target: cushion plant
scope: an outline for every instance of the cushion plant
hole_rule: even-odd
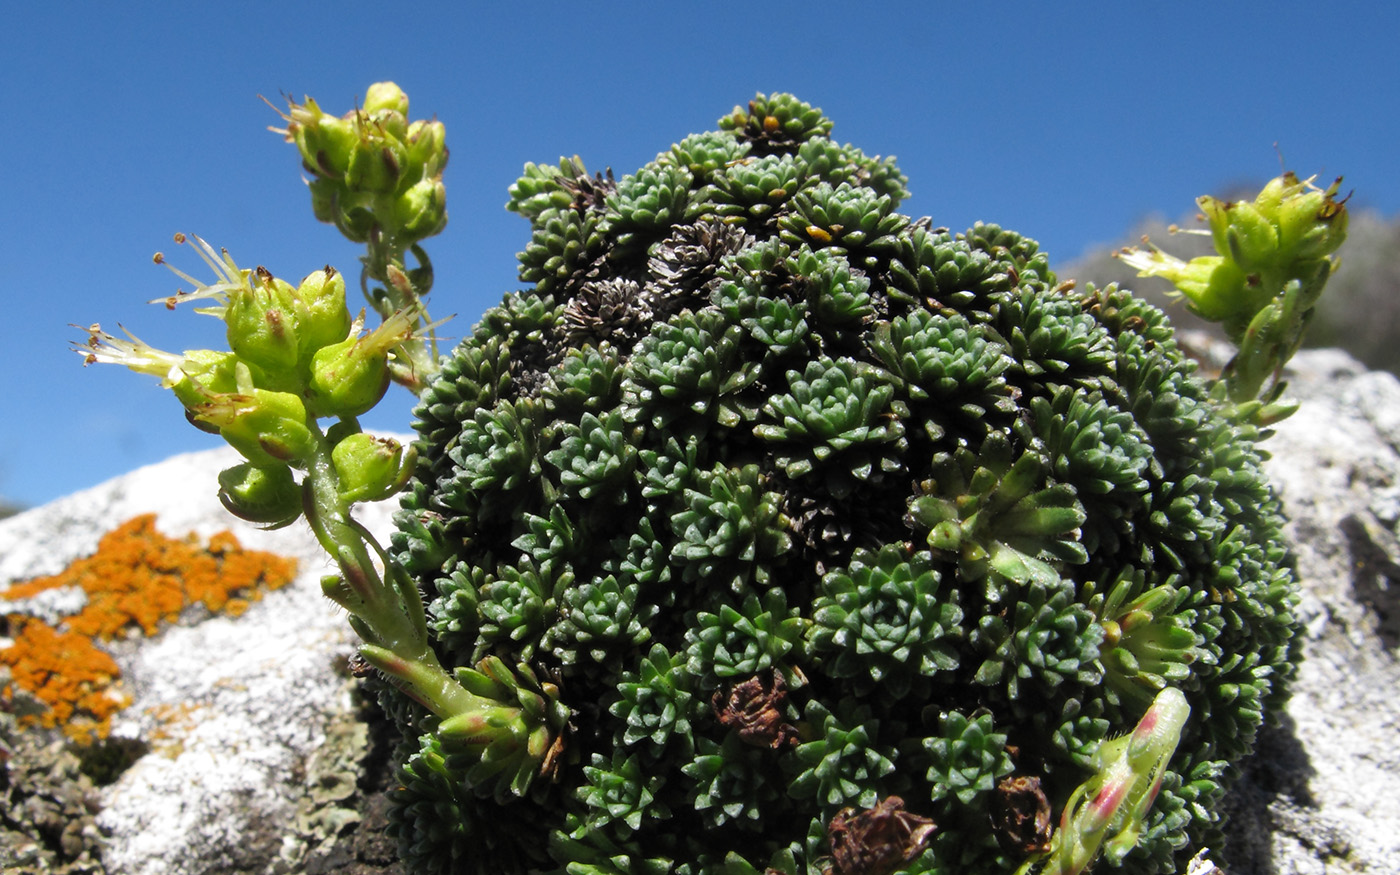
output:
[[[957,232],[899,213],[907,182],[894,163],[831,139],[832,122],[789,94],[762,95],[620,179],[572,159],[526,167],[507,204],[532,224],[520,262],[521,282],[448,356],[436,357],[422,300],[433,275],[421,242],[444,225],[442,125],[407,121],[407,97],[384,82],[344,118],[293,103],[286,131],[305,161],[317,216],[367,244],[365,287],[385,322],[367,334],[344,306],[344,280],[327,268],[294,287],[198,244],[220,279],[195,289],[229,325],[230,353],[165,354],[94,330],[89,355],[161,376],[202,426],[219,431],[248,458],[220,480],[226,505],[242,516],[277,525],[304,515],[340,567],[325,592],[350,611],[365,666],[402,735],[393,829],[414,872],[814,873],[1174,872],[1219,832],[1216,807],[1268,715],[1280,706],[1296,661],[1295,576],[1257,443],[1289,411],[1279,371],[1298,343],[1347,226],[1337,194],[1284,174],[1251,202],[1202,201],[1218,255],[1183,263],[1153,248],[1126,256],[1139,269],[1174,279],[1191,308],[1222,323],[1241,351],[1220,376],[1204,380],[1160,311],[1116,287],[1079,289],[1055,276],[1034,240],[990,223]],[[412,447],[363,434],[356,420],[395,378],[420,392]],[[404,489],[393,545],[382,550],[351,517],[350,505]]]

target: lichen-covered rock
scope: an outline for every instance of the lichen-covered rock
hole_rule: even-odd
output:
[[[991,224],[956,233],[898,213],[906,182],[893,163],[830,140],[831,121],[788,95],[772,95],[722,118],[720,131],[687,138],[632,175],[589,177],[578,160],[527,169],[509,204],[534,226],[520,266],[527,288],[486,313],[420,400],[419,472],[400,513],[396,553],[426,593],[437,652],[447,667],[498,659],[556,684],[572,716],[553,782],[537,781],[526,795],[431,731],[436,719],[392,690],[384,698],[405,731],[395,827],[407,859],[418,871],[624,873],[1013,872],[1032,852],[1022,828],[992,826],[1009,787],[1036,788],[1057,813],[1093,772],[1100,742],[1130,732],[1162,688],[1179,688],[1192,711],[1124,872],[1176,872],[1203,842],[1218,839],[1217,805],[1294,672],[1296,584],[1277,502],[1261,474],[1257,431],[1220,417],[1162,313],[1115,288],[1077,292],[1056,278],[1033,240]]]
[[[157,530],[155,514],[142,514],[104,534],[94,554],[73,561],[61,573],[16,583],[0,591],[0,610],[8,627],[7,644],[0,647],[0,666],[8,666],[15,685],[39,698],[43,708],[21,720],[61,729],[72,738],[91,741],[107,737],[111,717],[130,701],[119,685],[121,670],[108,651],[113,640],[153,634],[195,606],[204,611],[239,615],[268,588],[276,589],[292,581],[296,562],[273,554],[245,551],[230,531],[219,532],[206,545],[193,538],[174,539]]]
[[[297,526],[269,532],[231,518],[216,497],[217,472],[238,460],[231,448],[178,456],[0,522],[0,593],[29,593],[36,579],[75,567],[91,568],[105,538],[126,519],[154,513],[156,530],[179,537],[193,531],[201,544],[229,529],[247,547],[298,560],[297,579],[251,603],[237,616],[197,608],[172,616],[153,613],[154,635],[122,635],[96,643],[120,667],[120,686],[128,706],[111,714],[107,737],[76,742],[43,725],[55,709],[4,680],[0,690],[0,865],[9,873],[87,872],[114,875],[190,875],[234,871],[289,873],[312,871],[340,840],[350,845],[371,782],[361,769],[369,751],[345,666],[352,647],[342,617],[318,587],[325,559],[311,532]],[[73,603],[43,602],[39,613],[57,625],[94,607],[79,590]],[[0,611],[34,609],[53,588],[19,599],[0,599]],[[370,505],[361,514],[367,525],[380,532],[388,529],[387,508]],[[122,564],[109,557],[101,576],[121,578]],[[21,623],[0,621],[0,651],[10,646],[7,632]],[[149,533],[147,525],[130,527],[127,536]],[[179,586],[179,569],[166,568],[173,585]],[[226,583],[247,578],[227,568]],[[155,552],[170,558],[168,542]]]
[[[100,809],[97,787],[80,760],[61,740],[52,740],[20,728],[15,713],[41,714],[44,705],[13,686],[8,667],[0,664],[0,864],[6,873],[50,872],[71,875],[103,872],[100,861],[101,837],[95,818]]]

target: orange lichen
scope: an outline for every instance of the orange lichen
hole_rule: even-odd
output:
[[[119,674],[118,666],[108,654],[97,648],[89,637],[70,631],[60,631],[40,620],[12,615],[11,628],[14,645],[0,652],[0,661],[11,666],[13,682],[49,705],[49,710],[40,717],[44,725],[71,724],[75,731],[85,732],[91,723],[103,727],[110,715],[128,704],[128,699],[112,686]]]
[[[295,575],[295,561],[264,552],[245,551],[230,532],[219,532],[203,547],[193,535],[179,541],[157,532],[154,514],[133,518],[102,538],[94,555],[75,561],[59,574],[16,584],[0,595],[0,599],[22,599],[58,587],[79,587],[86,593],[86,606],[54,627],[41,620],[17,614],[8,614],[12,645],[0,650],[0,663],[10,666],[15,686],[28,691],[49,707],[44,713],[27,719],[49,727],[60,725],[73,737],[105,736],[110,716],[129,702],[116,686],[120,671],[112,658],[93,643],[137,631],[148,636],[156,633],[162,622],[174,622],[185,607],[198,603],[207,609],[239,615],[266,589],[276,589],[289,583]]]

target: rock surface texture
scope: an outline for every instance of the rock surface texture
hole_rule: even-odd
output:
[[[329,570],[318,545],[304,525],[267,532],[230,517],[215,497],[217,472],[240,459],[230,448],[178,456],[9,519],[0,526],[0,592],[14,581],[56,573],[73,559],[91,554],[104,533],[133,516],[155,512],[157,529],[175,539],[192,532],[202,539],[230,529],[245,548],[294,557],[299,563],[296,581],[253,602],[241,617],[190,615],[151,638],[134,638],[111,645],[131,704],[113,717],[108,752],[138,757],[113,783],[99,787],[82,778],[60,743],[32,744],[34,732],[0,726],[19,742],[10,763],[9,811],[0,824],[26,813],[48,822],[26,837],[23,829],[0,833],[0,860],[5,873],[57,871],[190,875],[194,873],[315,871],[315,858],[329,856],[334,839],[360,821],[359,771],[369,743],[345,663],[352,651],[352,636],[340,611],[320,594],[319,578]],[[67,786],[26,787],[17,774],[33,757],[63,770],[73,781]],[[374,531],[388,533],[391,508],[370,506],[360,516]],[[77,824],[57,840],[50,835],[58,825]],[[53,771],[40,764],[33,774]]]
[[[16,809],[0,815],[0,863],[7,872],[105,872],[125,875],[391,871],[392,845],[382,836],[383,798],[375,793],[373,744],[344,664],[354,645],[343,617],[319,592],[325,561],[304,526],[265,533],[228,517],[214,496],[215,474],[237,458],[229,449],[181,456],[0,522],[0,585],[58,571],[71,560],[92,552],[102,534],[135,515],[155,512],[159,529],[172,537],[231,529],[245,547],[298,558],[296,583],[266,595],[240,617],[202,617],[112,647],[133,703],[113,720],[113,732],[135,761],[103,787],[91,783],[67,762],[67,784],[24,795],[37,757],[59,763],[61,744],[41,744],[0,721],[0,746],[17,737],[0,793]],[[1231,849],[1210,856],[1231,875],[1400,872],[1400,574],[1400,380],[1367,370],[1339,352],[1301,353],[1294,361],[1291,391],[1304,405],[1264,446],[1273,456],[1267,469],[1284,502],[1304,584],[1305,659],[1284,720],[1261,734],[1260,750],[1229,799]],[[389,531],[389,508],[370,507],[360,515],[382,537]],[[6,825],[26,817],[49,824],[28,837]]]
[[[1400,872],[1400,668],[1400,461],[1400,380],[1385,372],[1367,372],[1353,359],[1336,350],[1301,353],[1295,360],[1289,393],[1303,401],[1301,409],[1264,446],[1274,457],[1266,466],[1290,520],[1287,531],[1296,548],[1303,591],[1300,613],[1306,634],[1305,656],[1283,724],[1261,733],[1260,748],[1231,799],[1234,843],[1229,875]]]

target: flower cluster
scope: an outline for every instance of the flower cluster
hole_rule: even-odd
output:
[[[399,354],[388,370],[392,379],[417,393],[436,370],[438,351],[423,303],[433,283],[433,267],[420,241],[439,233],[447,223],[446,194],[442,176],[448,157],[444,126],[439,120],[408,120],[409,99],[394,82],[379,82],[369,86],[362,105],[339,117],[327,113],[309,96],[302,105],[289,99],[284,129],[273,129],[299,150],[315,214],[319,220],[334,224],[350,241],[366,244],[361,285],[369,302],[384,320],[409,320],[415,334],[399,344]],[[411,252],[418,264],[411,268],[405,261]]]
[[[219,474],[220,498],[229,511],[246,520],[278,526],[290,524],[303,514],[303,497],[292,470],[305,470],[327,441],[344,501],[376,500],[399,489],[413,469],[413,450],[392,439],[372,437],[359,431],[354,419],[374,406],[388,388],[390,355],[414,334],[413,314],[399,314],[370,331],[364,331],[363,315],[353,319],[346,305],[344,278],[331,267],[313,272],[295,287],[264,270],[240,269],[229,255],[194,236],[194,249],[216,273],[216,282],[206,284],[172,267],[195,288],[165,299],[169,306],[191,300],[213,302],[199,311],[224,320],[230,351],[192,350],[177,355],[152,348],[128,333],[124,340],[90,325],[86,342],[76,348],[88,363],[115,363],[159,378],[183,405],[192,424],[221,436],[247,460]],[[341,423],[323,436],[315,422],[331,416]],[[183,245],[192,241],[181,233],[175,240]],[[167,264],[164,255],[156,254],[156,263]]]
[[[281,133],[298,148],[305,170],[313,176],[308,182],[316,218],[334,224],[350,241],[365,242],[373,233],[393,237],[407,245],[439,233],[446,225],[445,191],[441,176],[448,159],[444,126],[439,120],[408,120],[409,99],[393,82],[379,82],[369,87],[363,105],[339,117],[327,113],[309,96],[302,105],[292,101],[284,116],[287,126]]]
[[[1207,319],[1219,322],[1240,351],[1227,367],[1222,385],[1229,400],[1240,407],[1235,416],[1268,424],[1289,415],[1296,406],[1278,400],[1284,386],[1278,378],[1284,364],[1298,348],[1325,283],[1338,263],[1334,254],[1345,240],[1348,223],[1345,199],[1336,200],[1341,181],[1339,177],[1324,191],[1290,172],[1271,180],[1253,201],[1226,202],[1206,195],[1198,200],[1217,254],[1183,262],[1155,247],[1124,250],[1119,256],[1143,276],[1161,276],[1173,282],[1192,310]],[[1259,397],[1266,381],[1273,381],[1266,395]]]
[[[78,350],[87,362],[115,363],[158,377],[184,406],[190,423],[219,435],[247,459],[219,474],[220,500],[235,515],[276,528],[303,516],[339,571],[322,579],[323,592],[349,613],[349,624],[362,640],[357,663],[367,673],[375,669],[431,714],[433,755],[417,776],[429,782],[464,774],[471,786],[520,796],[539,778],[556,775],[570,714],[551,678],[522,663],[510,666],[478,643],[475,664],[445,670],[429,640],[429,621],[418,585],[351,514],[355,503],[384,499],[402,488],[416,467],[416,449],[362,432],[357,418],[378,403],[391,379],[420,390],[440,366],[422,301],[431,284],[431,265],[418,243],[445,223],[440,172],[447,157],[440,123],[406,123],[407,97],[391,82],[371,86],[363,109],[335,120],[310,101],[292,107],[284,133],[302,152],[318,214],[367,247],[361,284],[383,323],[365,332],[364,317],[351,318],[341,275],[329,266],[293,286],[262,268],[246,270],[196,237],[196,251],[217,274],[214,284],[203,283],[172,267],[196,289],[165,299],[170,310],[183,298],[212,302],[200,311],[225,321],[229,351],[196,350],[177,355],[153,349],[131,335],[122,340],[93,325]],[[560,605],[617,606],[626,591],[611,577],[596,588],[571,591],[574,535],[562,510],[537,518],[516,542],[532,559],[485,582],[479,568],[465,573],[482,584],[481,617],[467,628],[438,616],[432,626],[447,639],[474,633],[519,643],[518,657],[530,659],[539,633]],[[470,446],[507,481],[538,466],[533,443],[518,445],[519,428],[533,422],[528,400],[518,410],[482,411],[480,440]],[[574,438],[591,455],[586,465],[563,460],[583,494],[592,494],[626,473],[615,454],[634,451],[607,436],[617,416],[610,414]],[[616,623],[585,615],[549,640],[604,653],[598,642],[645,638],[646,607]],[[506,322],[526,335],[561,311],[511,307]],[[492,365],[483,359],[457,375],[484,379],[476,392],[490,392]],[[501,478],[467,477],[484,489]],[[408,271],[403,258],[411,250],[420,266]]]

